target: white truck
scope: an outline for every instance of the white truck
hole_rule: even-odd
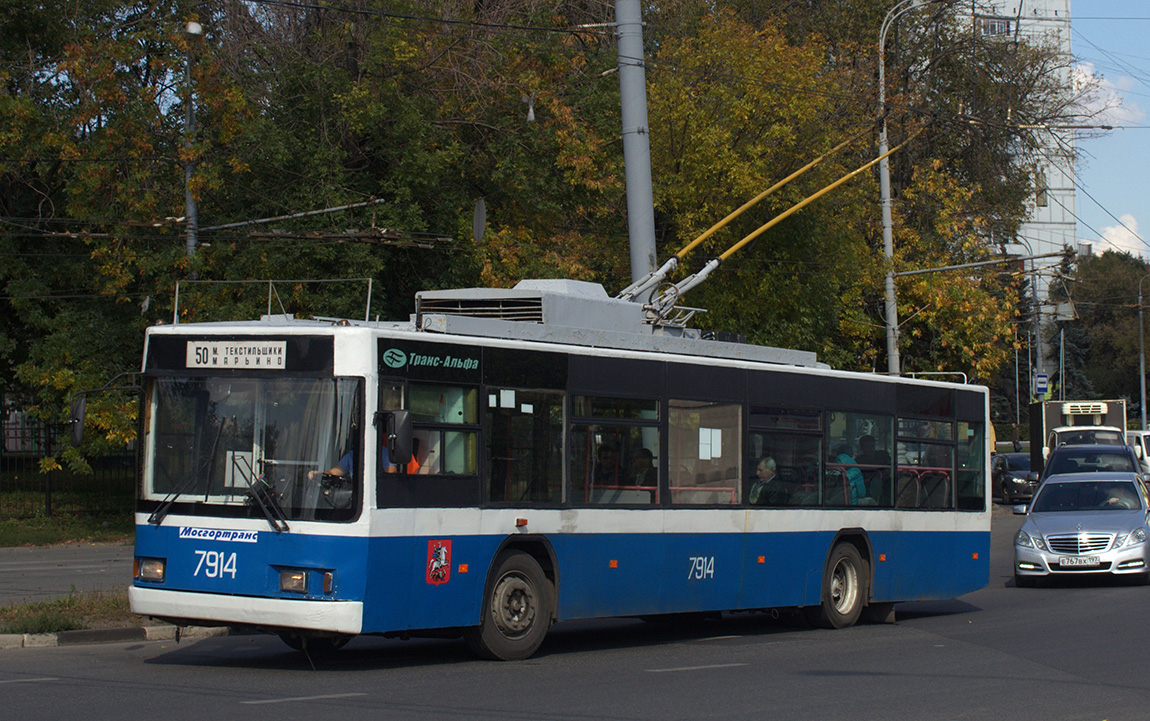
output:
[[[1126,445],[1126,400],[1116,400],[1082,401],[1043,401],[1032,403],[1030,407],[1030,442],[1032,470],[1040,470],[1052,449],[1068,443]]]

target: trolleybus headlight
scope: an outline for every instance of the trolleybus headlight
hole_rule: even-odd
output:
[[[134,563],[135,567],[134,572],[134,576],[141,580],[155,582],[163,582],[165,577],[165,560],[156,558],[136,558]]]
[[[294,569],[285,569],[280,571],[280,590],[285,591],[303,593],[307,593],[308,579],[308,573],[306,570]]]

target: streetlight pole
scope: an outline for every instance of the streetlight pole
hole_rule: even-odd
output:
[[[887,266],[885,285],[885,310],[887,345],[888,375],[900,375],[900,363],[898,343],[898,320],[893,261],[893,224],[891,208],[891,195],[889,161],[885,156],[888,151],[885,93],[885,44],[887,33],[898,18],[907,13],[932,3],[945,0],[900,0],[886,15],[881,26],[878,44],[878,87],[879,109],[881,120],[879,135],[879,167],[883,248]]]
[[[189,47],[186,60],[186,74],[187,96],[185,107],[185,144],[190,146],[195,128],[194,99],[192,83],[193,44],[202,37],[203,27],[195,21],[189,21],[186,26],[186,31]],[[195,163],[189,158],[185,164],[185,209],[186,231],[186,254],[190,266],[195,254],[197,243],[198,219],[198,208],[190,186]]]
[[[1138,289],[1138,309],[1139,331],[1139,365],[1141,430],[1147,430],[1147,418],[1146,401],[1147,397],[1146,388],[1145,354],[1144,341],[1143,308],[1143,302],[1142,283],[1149,275],[1145,275],[1139,280]]]

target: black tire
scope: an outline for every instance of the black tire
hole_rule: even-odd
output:
[[[349,642],[352,637],[346,635],[314,636],[288,632],[281,632],[278,637],[289,647],[297,651],[306,651],[313,654],[322,654],[329,653],[339,650]]]
[[[551,623],[554,605],[552,585],[537,561],[527,553],[512,551],[497,557],[487,581],[480,624],[465,631],[465,639],[472,651],[483,657],[496,660],[519,660],[531,657],[540,646]]]
[[[849,543],[840,543],[833,548],[827,561],[823,576],[820,605],[806,608],[809,623],[817,627],[838,629],[852,626],[858,621],[868,594],[866,566],[855,546]]]

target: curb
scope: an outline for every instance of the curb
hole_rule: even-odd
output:
[[[153,626],[76,630],[42,634],[0,634],[0,650],[19,648],[37,648],[74,645],[129,642],[134,641],[151,641],[193,639],[230,635],[234,632],[230,627],[211,627],[161,625]]]

